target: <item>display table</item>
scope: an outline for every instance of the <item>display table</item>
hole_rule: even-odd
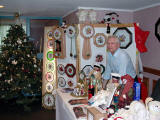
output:
[[[70,105],[68,102],[69,100],[74,99],[83,99],[79,97],[78,98],[71,96],[70,93],[63,93],[61,90],[63,89],[57,89],[56,100],[56,120],[85,120],[88,118],[84,117],[86,118],[81,118],[77,119],[73,111],[73,107],[79,106],[83,106],[84,105]],[[85,108],[84,110],[84,106],[83,108],[84,111],[87,115],[87,112]],[[87,105],[86,106],[87,108]]]

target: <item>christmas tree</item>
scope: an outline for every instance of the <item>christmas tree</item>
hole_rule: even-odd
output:
[[[41,69],[41,61],[36,58],[36,54],[37,50],[34,47],[33,42],[29,41],[29,37],[26,35],[24,30],[21,25],[11,25],[11,26],[6,36],[2,41],[3,45],[1,46],[0,61],[0,99],[6,102],[11,100],[15,105],[21,106],[26,110],[30,110],[30,109],[29,105],[37,100],[37,96],[42,94],[41,93],[41,78],[42,74]]]

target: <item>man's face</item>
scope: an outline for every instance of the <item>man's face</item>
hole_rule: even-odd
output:
[[[107,48],[113,55],[114,53],[117,49],[118,49],[120,45],[116,40],[116,38],[111,38],[107,40]]]

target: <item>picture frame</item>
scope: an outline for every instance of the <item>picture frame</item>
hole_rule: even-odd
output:
[[[155,35],[159,41],[160,43],[160,17],[155,24]]]
[[[114,35],[118,37],[120,41],[120,48],[123,49],[127,49],[132,43],[132,32],[126,27],[119,27],[121,28],[117,28],[113,34]]]

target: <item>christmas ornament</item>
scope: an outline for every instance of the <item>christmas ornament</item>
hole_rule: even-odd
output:
[[[135,40],[137,49],[141,52],[147,52],[147,47],[146,49],[145,43],[149,34],[149,31],[144,31],[139,28],[136,24],[137,23],[134,23],[135,31]]]

